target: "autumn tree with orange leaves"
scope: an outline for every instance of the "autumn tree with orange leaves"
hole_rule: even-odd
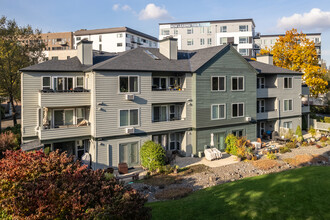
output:
[[[275,45],[271,48],[266,48],[261,50],[259,54],[267,54],[271,53],[273,56],[273,64],[276,66],[289,69],[293,71],[298,71],[304,73],[303,77],[303,81],[310,87],[310,92],[312,96],[316,97],[320,94],[326,93],[328,91],[327,87],[328,83],[325,79],[325,75],[327,71],[325,68],[321,68],[318,64],[319,61],[314,42],[306,38],[306,35],[302,33],[298,33],[296,29],[293,29],[286,32],[285,36],[280,36],[276,41]]]

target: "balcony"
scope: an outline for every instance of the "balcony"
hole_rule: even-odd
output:
[[[51,90],[47,91],[40,91],[39,94],[39,106],[42,107],[62,107],[83,106],[90,106],[91,104],[91,95],[89,91],[87,90],[81,90],[79,91],[75,90],[71,91],[55,92]]]
[[[263,120],[275,118],[278,118],[278,111],[276,110],[272,111],[261,112],[257,113],[257,120]]]
[[[281,92],[277,89],[279,88],[258,88],[257,91],[257,98],[262,98],[277,97],[281,94],[278,93]]]
[[[39,139],[42,141],[56,139],[75,138],[79,138],[92,135],[91,134],[91,127],[89,126],[80,126],[75,125],[71,126],[63,126],[63,127],[47,129],[43,128],[39,131]]]

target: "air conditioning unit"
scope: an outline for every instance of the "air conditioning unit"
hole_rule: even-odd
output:
[[[131,128],[126,128],[126,134],[133,134],[135,130],[133,127]]]
[[[251,117],[245,117],[245,120],[249,122],[251,121]]]
[[[135,97],[134,94],[126,94],[125,99],[131,101],[133,101]]]

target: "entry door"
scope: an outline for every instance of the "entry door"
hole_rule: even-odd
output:
[[[225,149],[225,134],[224,132],[222,133],[215,133],[214,136],[214,144],[215,148],[216,148],[221,151],[224,151]]]
[[[260,137],[263,137],[263,133],[265,132],[265,122],[260,122],[260,134],[259,132]]]
[[[138,142],[134,142],[136,143],[120,144],[119,147],[119,162],[122,163],[127,163],[129,168],[130,167],[139,165],[139,153]]]

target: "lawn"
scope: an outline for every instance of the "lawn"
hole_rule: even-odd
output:
[[[198,191],[183,199],[169,201],[150,203],[146,206],[152,207],[152,213],[153,219],[232,219],[309,219],[330,219],[330,167],[315,167],[308,167],[277,173],[248,178],[233,182],[219,185]]]

